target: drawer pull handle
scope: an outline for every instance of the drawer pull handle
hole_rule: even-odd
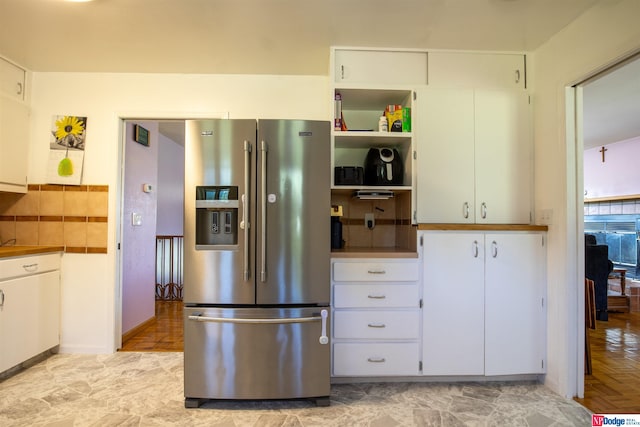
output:
[[[385,328],[386,326],[385,324],[381,323],[370,323],[369,322],[368,327],[373,328]]]
[[[370,295],[372,294],[368,295],[368,298],[371,299],[384,299],[387,297],[384,295]]]
[[[366,360],[371,363],[382,363],[386,362],[386,359],[381,357],[371,357]]]
[[[33,272],[38,270],[38,263],[35,263],[31,264],[26,264],[22,265],[23,269],[30,272]]]
[[[384,270],[368,270],[368,273],[371,274],[386,274],[386,271]]]
[[[2,289],[0,289],[0,307],[2,307],[4,305],[5,295]]]

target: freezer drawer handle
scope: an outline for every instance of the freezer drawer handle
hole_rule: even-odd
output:
[[[382,357],[370,357],[366,360],[371,363],[385,363],[386,361],[386,359]]]
[[[319,343],[323,345],[327,345],[329,341],[326,330],[327,323],[328,311],[324,309],[322,310],[321,311],[322,322],[321,329],[321,335],[319,338]]]
[[[368,297],[370,299],[386,299],[386,296],[383,294],[375,295],[377,294],[369,294]]]
[[[191,315],[187,317],[190,320],[202,322],[225,323],[254,324],[280,324],[303,323],[322,321],[322,317],[318,316],[295,318],[226,318],[210,317],[199,315]]]
[[[368,270],[368,273],[371,274],[386,274],[386,271],[384,270]]]

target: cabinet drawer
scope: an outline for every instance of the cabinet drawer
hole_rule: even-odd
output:
[[[417,339],[419,334],[419,328],[420,320],[418,311],[409,310],[405,311],[334,311],[334,338],[339,339]]]
[[[27,256],[0,260],[0,280],[5,280],[11,278],[38,274],[54,270],[59,270],[61,256],[59,252],[50,254]]]
[[[25,70],[1,58],[0,59],[0,93],[8,96],[11,98],[23,101],[24,99],[25,83]]]
[[[333,281],[359,281],[372,282],[395,281],[417,281],[419,277],[418,262],[412,262],[394,263],[390,262],[335,262],[333,265]]]
[[[422,85],[427,83],[427,52],[421,52],[367,50],[335,50],[334,74],[336,83],[361,83],[385,85]]]
[[[337,376],[386,376],[419,375],[419,352],[417,343],[367,343],[363,344],[357,343],[335,343],[334,347],[333,360],[333,373]]]
[[[397,284],[372,284],[364,283],[362,284],[338,284],[333,286],[334,302],[333,306],[336,308],[386,308],[417,307],[419,303],[419,290],[417,285]]]

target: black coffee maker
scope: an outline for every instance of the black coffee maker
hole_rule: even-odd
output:
[[[383,148],[370,148],[364,161],[364,184],[372,186],[399,185],[403,185],[404,169],[402,160],[397,149]]]

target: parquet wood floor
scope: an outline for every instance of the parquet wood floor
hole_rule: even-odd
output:
[[[161,351],[182,352],[184,348],[183,331],[183,301],[156,301],[155,311],[156,319],[135,335],[131,337],[124,343],[120,351]]]
[[[596,330],[589,330],[591,342],[593,373],[585,376],[585,398],[575,400],[595,413],[640,413],[640,313],[610,313],[608,322],[597,321]],[[181,301],[156,301],[156,320],[144,329],[124,343],[121,351],[183,351],[183,306]]]
[[[631,413],[640,414],[640,312],[632,313],[609,313],[609,321],[597,321],[596,330],[589,330],[591,345],[593,371],[591,375],[585,375],[585,398],[575,400],[596,414],[612,414]]]

